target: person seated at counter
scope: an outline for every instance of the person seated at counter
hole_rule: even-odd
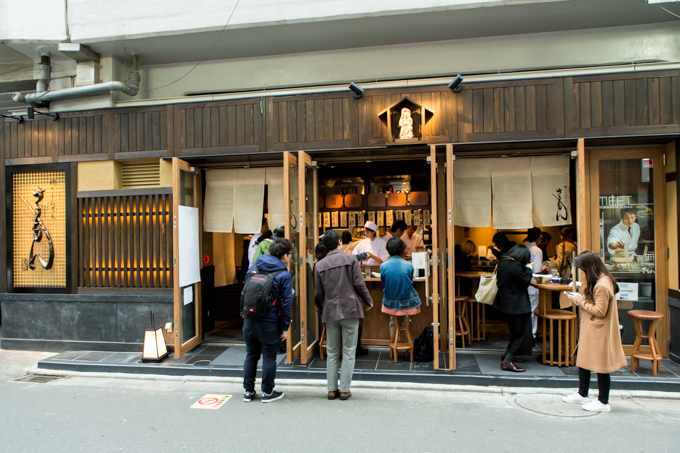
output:
[[[609,253],[614,257],[625,257],[626,252],[630,258],[634,258],[635,252],[637,248],[640,235],[640,226],[636,222],[636,211],[631,207],[620,209],[621,221],[611,229],[607,238],[607,244]]]
[[[358,243],[358,241],[353,241],[353,237],[349,231],[346,230],[341,233],[342,243],[340,247],[341,250],[346,253],[352,253],[352,252]]]
[[[510,249],[516,245],[516,242],[510,241],[504,233],[499,232],[493,235],[492,241],[495,247],[490,247],[491,251],[498,261],[499,261],[503,254],[507,254]]]
[[[413,285],[414,269],[412,263],[404,259],[406,248],[405,243],[399,238],[391,238],[387,243],[386,247],[390,257],[380,265],[381,280],[383,288],[382,312],[390,315],[399,316],[403,316],[416,314],[420,312],[421,301],[416,290]]]
[[[366,238],[359,242],[352,252],[355,256],[363,253],[367,253],[367,259],[361,261],[361,264],[366,265],[381,265],[389,256],[386,247],[385,241],[377,235],[378,226],[373,222],[367,221],[364,226]]]
[[[405,243],[406,247],[407,254],[411,254],[416,252],[420,252],[424,251],[425,247],[424,242],[422,236],[415,232],[418,227],[414,225],[407,226],[405,233],[399,238]]]
[[[390,239],[394,237],[401,238],[404,233],[408,228],[404,220],[396,220],[392,225],[389,231],[382,237],[386,242]]]
[[[456,244],[454,249],[455,253],[455,271],[470,271],[472,264],[472,255],[477,249],[475,243],[469,240],[462,245]]]

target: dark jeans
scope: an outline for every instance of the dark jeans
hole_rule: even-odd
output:
[[[513,357],[531,354],[533,343],[531,317],[530,313],[524,314],[505,314],[505,318],[510,331],[510,340],[506,350],[506,356],[510,355]]]
[[[262,392],[269,394],[273,391],[275,385],[276,365],[276,358],[280,343],[280,336],[282,332],[278,323],[250,319],[244,317],[243,334],[246,345],[246,358],[244,364],[244,379],[243,384],[245,391],[254,392],[257,364],[261,355],[263,360],[262,367],[262,381],[261,388]]]
[[[598,399],[602,404],[608,404],[608,400],[611,382],[609,373],[597,373],[598,389],[599,392]],[[591,375],[591,371],[579,367],[579,394],[584,397],[588,396]]]

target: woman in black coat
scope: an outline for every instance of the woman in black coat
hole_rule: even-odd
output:
[[[530,354],[533,344],[531,317],[531,307],[527,290],[532,279],[532,268],[529,262],[531,257],[529,249],[522,245],[515,245],[505,254],[501,257],[497,269],[497,281],[498,291],[493,306],[505,314],[511,336],[505,354],[501,356],[501,370],[517,372],[525,372],[524,368],[517,366],[513,361],[523,362],[518,356]]]

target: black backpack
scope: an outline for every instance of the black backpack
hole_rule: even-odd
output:
[[[284,270],[268,272],[259,271],[255,265],[252,271],[247,277],[241,294],[240,305],[242,316],[253,319],[258,318],[268,315],[276,302],[276,299],[272,301],[272,291],[275,277]]]
[[[426,326],[423,330],[419,337],[414,342],[414,353],[413,358],[415,362],[432,362],[434,359],[434,338],[432,326]]]

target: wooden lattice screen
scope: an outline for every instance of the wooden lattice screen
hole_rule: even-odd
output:
[[[79,229],[79,257],[80,265],[79,286],[86,288],[171,288],[173,284],[172,267],[172,194],[134,194],[129,190],[123,195],[99,194],[79,194],[78,207],[81,217]]]

